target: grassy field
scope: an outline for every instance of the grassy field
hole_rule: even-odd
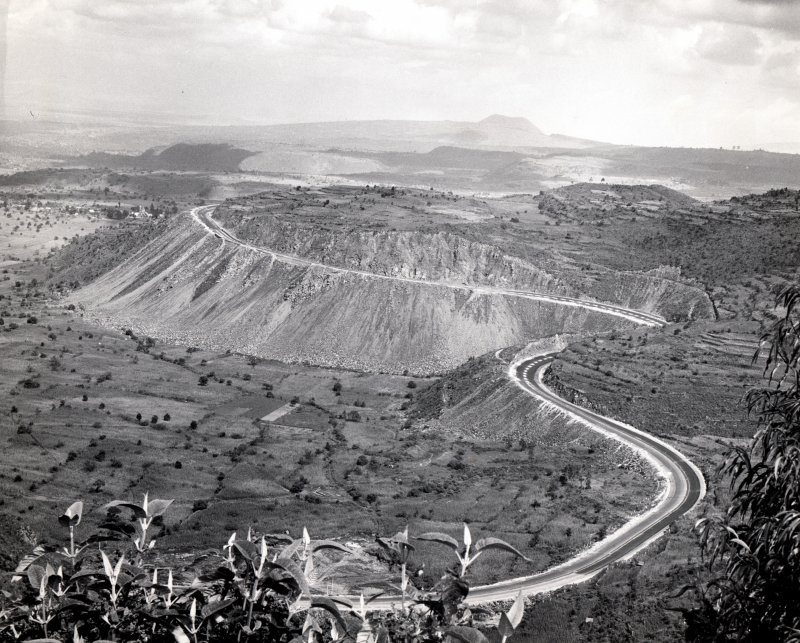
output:
[[[752,434],[752,426],[742,402],[745,393],[760,382],[762,364],[753,364],[752,359],[758,345],[759,324],[755,322],[697,322],[670,326],[663,329],[618,333],[576,342],[561,354],[551,368],[546,381],[567,397],[659,435],[670,436],[690,436],[708,435],[741,439]]]

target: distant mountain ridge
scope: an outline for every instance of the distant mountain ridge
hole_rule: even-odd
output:
[[[527,119],[523,117],[512,117],[494,114],[465,129],[459,136],[459,140],[463,142],[471,139],[479,144],[507,147],[549,147],[553,146],[560,147],[553,140]]]
[[[93,152],[76,159],[92,167],[105,167],[115,169],[132,167],[150,170],[194,171],[212,171],[223,172],[238,171],[241,162],[256,153],[226,144],[215,144],[211,143],[197,144],[178,143],[163,149],[151,148],[137,156],[99,152]]]
[[[441,146],[451,146],[481,149],[564,148],[580,149],[610,144],[601,142],[544,133],[526,118],[493,114],[477,122],[463,121],[447,121],[377,120],[287,124],[280,124],[247,128],[259,142],[289,143],[325,147],[335,147],[377,151],[410,151],[424,153]],[[239,132],[241,128],[230,128],[229,132]]]

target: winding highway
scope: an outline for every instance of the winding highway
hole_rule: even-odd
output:
[[[695,465],[676,449],[657,438],[642,431],[566,401],[544,385],[542,377],[558,352],[515,360],[509,367],[509,377],[523,391],[594,431],[624,444],[648,460],[663,481],[662,491],[655,505],[644,513],[635,517],[589,549],[560,565],[534,575],[509,579],[495,584],[471,588],[467,602],[477,604],[514,599],[520,592],[527,597],[585,581],[612,564],[630,558],[658,538],[670,524],[695,507],[706,491],[703,475]],[[318,266],[326,270],[359,274],[375,278],[383,278],[554,302],[602,312],[650,326],[662,326],[666,321],[656,315],[603,303],[542,293],[486,287],[480,287],[383,275],[319,264],[303,258],[279,253],[241,241],[214,220],[211,215],[216,206],[202,206],[191,211],[193,218],[224,243],[232,243],[295,265]],[[369,603],[369,610],[391,609],[400,602],[399,596],[381,596]]]

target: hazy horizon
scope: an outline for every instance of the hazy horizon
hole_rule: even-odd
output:
[[[543,131],[619,144],[703,147],[800,148],[800,6],[787,0],[715,0],[636,3],[629,0],[562,0],[552,3],[451,0],[400,0],[380,4],[359,0],[288,2],[277,0],[108,0],[101,3],[88,0],[0,0],[0,34],[7,10],[7,35],[0,47],[0,81],[5,78],[5,113],[9,119],[68,113],[197,124],[260,125],[371,120],[478,121],[494,113],[524,117]]]

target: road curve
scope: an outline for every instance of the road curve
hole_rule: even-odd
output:
[[[489,585],[472,587],[467,598],[467,603],[480,604],[513,599],[521,592],[525,596],[535,595],[586,581],[613,563],[628,559],[657,539],[670,524],[693,508],[705,494],[705,482],[701,472],[679,451],[651,435],[573,404],[561,398],[543,384],[542,377],[558,352],[554,352],[517,361],[510,365],[509,376],[524,391],[583,423],[590,429],[617,440],[641,454],[654,466],[666,483],[656,504],[645,513],[635,517],[594,546],[562,564],[535,575],[514,578]],[[381,596],[369,604],[370,609],[379,610],[391,609],[399,603],[399,597]]]
[[[466,602],[477,604],[514,599],[520,592],[527,597],[585,581],[612,564],[629,558],[658,538],[670,524],[693,508],[705,494],[705,481],[699,469],[677,450],[654,436],[571,403],[561,398],[543,384],[542,377],[558,351],[515,361],[509,366],[509,376],[522,390],[585,425],[590,429],[620,442],[636,451],[649,461],[664,481],[662,492],[656,504],[645,513],[634,518],[591,548],[558,566],[534,575],[515,578],[471,589]],[[330,266],[320,266],[327,270],[367,275],[373,277],[440,285],[476,291],[537,299],[596,310],[651,326],[663,326],[664,320],[658,316],[607,304],[541,293],[470,286],[379,275]],[[216,206],[205,206],[192,210],[192,216],[210,232],[222,240],[273,256],[277,259],[300,265],[316,266],[320,264],[295,256],[278,253],[251,245],[238,239],[213,220],[211,213]],[[380,596],[369,603],[369,610],[388,610],[399,604],[400,596]]]

